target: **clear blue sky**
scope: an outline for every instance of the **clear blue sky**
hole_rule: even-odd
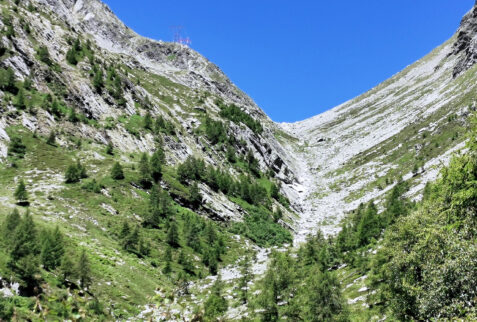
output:
[[[141,35],[156,39],[170,41],[174,38],[169,26],[183,25],[192,42],[192,47],[220,67],[234,83],[252,97],[257,103],[273,120],[290,122],[305,119],[331,108],[368,90],[423,56],[452,36],[457,29],[461,18],[474,5],[474,0],[401,0],[397,1],[379,0],[306,1],[274,0],[247,0],[235,1],[213,0],[206,1],[188,0],[177,1],[149,0],[134,1],[126,0],[104,0],[114,12],[130,27]]]

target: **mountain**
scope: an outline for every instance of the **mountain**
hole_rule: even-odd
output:
[[[406,182],[407,190],[399,198],[419,202],[426,183],[435,180],[452,155],[464,147],[471,112],[475,110],[477,5],[464,17],[456,35],[422,59],[365,94],[315,117],[299,122],[276,124],[244,93],[236,87],[218,67],[187,46],[143,38],[127,27],[99,0],[47,0],[21,1],[3,0],[0,4],[2,10],[0,48],[0,165],[2,234],[0,246],[0,319],[147,319],[164,320],[226,317],[233,320],[265,312],[278,312],[297,301],[310,302],[309,292],[286,302],[266,299],[274,277],[283,274],[277,268],[288,267],[291,281],[310,263],[295,267],[286,250],[298,252],[297,258],[308,258],[313,251],[324,247],[318,230],[329,236],[329,245],[343,237],[348,222],[362,215],[363,204],[374,203],[381,214],[389,211],[389,198]],[[362,317],[361,302],[365,301],[367,270],[356,266],[355,249],[333,248],[325,251],[337,255],[322,265],[337,275],[311,274],[323,279],[308,285],[343,285],[342,296],[347,299],[352,311]],[[380,249],[381,232],[389,226],[381,227],[373,242],[364,241],[368,254]],[[284,316],[306,316],[300,302]],[[344,319],[345,304],[333,308]],[[413,208],[403,201],[406,214]]]

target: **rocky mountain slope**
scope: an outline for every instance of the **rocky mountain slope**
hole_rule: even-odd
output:
[[[448,160],[452,152],[462,147],[463,134],[468,116],[475,108],[475,91],[474,44],[476,16],[475,8],[463,18],[460,28],[455,36],[420,60],[368,92],[324,113],[303,121],[291,124],[280,124],[282,129],[297,139],[281,141],[295,158],[289,161],[303,186],[301,192],[305,210],[298,223],[300,233],[297,239],[303,241],[306,235],[318,227],[329,234],[336,232],[336,225],[348,211],[355,209],[362,202],[367,202],[372,199],[380,200],[401,176],[412,183],[411,195],[418,197],[426,182],[435,179],[438,168]]]
[[[301,245],[317,229],[334,236],[339,230],[341,220],[365,201],[381,202],[401,178],[410,184],[409,196],[418,200],[425,183],[435,178],[452,153],[463,147],[468,116],[475,109],[475,48],[477,6],[465,16],[456,35],[428,55],[370,91],[323,114],[292,124],[274,124],[247,95],[235,86],[219,68],[198,53],[183,45],[143,38],[127,27],[99,0],[48,0],[16,1],[0,1],[1,16],[0,61],[0,158],[0,193],[2,222],[21,221],[1,243],[0,278],[7,301],[0,301],[0,317],[38,318],[102,316],[106,319],[146,318],[167,319],[200,315],[218,273],[222,276],[229,305],[228,318],[236,318],[249,314],[239,295],[255,285],[251,277],[239,288],[237,284],[246,274],[240,264],[245,258],[254,263],[249,269],[257,276],[265,272],[269,250]],[[81,262],[80,249],[89,255],[91,276],[89,285],[72,273],[69,280],[61,263],[52,266],[45,262],[49,229],[59,225],[67,243],[60,257]],[[31,212],[38,233],[33,242],[42,246],[19,255],[12,245],[29,219],[13,217],[14,209]],[[16,264],[27,257],[36,261],[29,275]],[[24,181],[28,199],[17,192]]]

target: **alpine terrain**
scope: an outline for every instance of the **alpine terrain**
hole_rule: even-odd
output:
[[[181,321],[320,321],[477,320],[476,222],[477,202],[477,123],[474,114],[477,98],[477,5],[464,17],[455,35],[422,59],[365,94],[315,117],[296,123],[275,123],[213,63],[183,44],[144,39],[122,23],[101,0],[0,0],[0,321],[98,321],[124,320]]]

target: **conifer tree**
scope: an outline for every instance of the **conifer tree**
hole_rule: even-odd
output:
[[[139,179],[141,186],[145,189],[149,189],[151,186],[152,181],[151,172],[149,161],[149,159],[146,153],[143,153],[139,164]]]
[[[85,250],[83,249],[77,263],[77,271],[78,277],[80,281],[80,286],[87,289],[90,286],[92,282],[91,274],[91,270],[89,260]]]
[[[161,179],[162,173],[162,161],[161,152],[157,149],[153,154],[150,161],[151,173],[151,175],[153,179],[156,183]]]
[[[59,269],[60,271],[62,282],[64,283],[68,280],[73,278],[76,277],[77,273],[76,268],[72,260],[73,255],[69,253],[67,253],[62,257],[60,267]]]
[[[2,68],[0,75],[0,81],[1,89],[5,90],[11,93],[16,94],[18,90],[15,84],[15,74],[12,68],[10,66],[8,69],[4,70]]]
[[[167,234],[167,236],[166,240],[169,245],[175,248],[179,247],[179,233],[177,225],[175,221],[172,221],[170,224]]]
[[[145,219],[145,224],[149,226],[157,227],[163,218],[164,219],[169,217],[171,213],[171,199],[167,192],[160,187],[156,185],[151,189],[149,204],[149,211]]]
[[[6,244],[10,246],[13,241],[13,237],[15,234],[16,229],[20,223],[21,222],[21,218],[19,213],[17,209],[16,208],[9,214],[8,214],[2,226],[3,236],[3,238]]]
[[[197,182],[194,182],[190,188],[190,193],[189,197],[191,205],[194,209],[196,209],[201,205],[203,200],[199,190]]]
[[[68,121],[72,122],[73,123],[77,123],[79,120],[78,115],[77,117],[76,110],[73,108],[72,108],[69,113],[68,117]]]
[[[171,263],[170,261],[166,261],[164,268],[162,269],[162,273],[168,275],[166,274],[170,274],[172,271]]]
[[[124,179],[124,173],[122,167],[119,162],[115,162],[111,170],[111,175],[112,179],[116,180],[120,180]]]
[[[222,294],[223,285],[220,276],[218,276],[212,288],[212,290],[208,298],[204,304],[204,316],[209,320],[214,320],[226,312],[228,308],[228,302]]]
[[[41,251],[41,260],[43,265],[46,270],[52,270],[61,265],[61,260],[64,254],[64,250],[63,237],[57,225],[54,231],[50,231],[46,232],[45,238],[44,238]]]
[[[304,284],[304,289],[296,300],[299,302],[299,306],[301,309],[301,317],[306,321],[346,321],[347,313],[345,309],[343,299],[341,295],[340,285],[338,280],[333,274],[326,271],[322,272],[317,269],[313,269],[310,273]]]
[[[9,144],[8,149],[8,155],[10,156],[14,156],[14,155],[19,157],[22,158],[24,157],[26,151],[26,147],[23,143],[20,137],[12,137]]]
[[[139,228],[136,226],[132,232],[124,239],[123,244],[123,248],[128,251],[132,252],[136,252],[137,250],[140,238],[139,233]]]
[[[47,139],[46,143],[50,145],[54,146],[56,142],[56,133],[53,131],[51,131]]]
[[[109,155],[114,155],[114,148],[112,143],[110,142],[108,142],[106,149],[106,153]]]
[[[227,155],[227,160],[232,163],[235,163],[237,160],[234,148],[230,145],[227,148],[226,157]]]
[[[124,239],[130,234],[130,228],[128,222],[125,220],[122,225],[119,235],[119,239],[123,240]]]
[[[248,284],[253,278],[253,274],[251,269],[251,265],[249,256],[247,255],[241,260],[240,265],[240,272],[241,274],[238,285],[239,291],[240,300],[241,300],[243,304],[246,304],[248,300]]]
[[[270,193],[270,195],[273,199],[278,200],[279,198],[279,186],[278,188],[277,184],[273,183],[271,186]]]
[[[23,88],[20,88],[15,98],[15,104],[14,104],[17,108],[22,110],[26,108],[26,106],[24,90]]]
[[[28,255],[34,255],[38,252],[37,238],[37,234],[35,225],[31,216],[28,209],[25,214],[21,220],[15,232],[10,254],[11,260],[14,262],[18,261],[19,259]]]
[[[65,173],[65,183],[76,183],[80,181],[80,174],[76,165],[69,165]]]
[[[18,204],[23,205],[28,205],[29,201],[28,200],[28,194],[25,184],[22,178],[19,183],[14,193],[14,196],[17,201]]]
[[[171,264],[172,258],[172,250],[170,246],[168,246],[165,251],[164,256],[165,265],[162,271],[165,274],[169,274],[172,270]]]
[[[76,58],[77,54],[76,49],[72,48],[68,50],[66,54],[66,60],[72,65],[77,65],[78,63],[77,56]]]
[[[148,130],[152,130],[153,124],[152,116],[151,116],[150,112],[147,112],[143,120],[143,125],[144,129]]]
[[[102,89],[103,89],[104,85],[103,73],[101,68],[97,66],[95,66],[96,68],[96,70],[94,74],[92,82],[93,82],[93,86],[96,92],[101,93]]]
[[[82,165],[79,159],[78,158],[76,166],[78,170],[79,176],[82,180],[83,179],[88,177],[86,170],[86,167]]]

